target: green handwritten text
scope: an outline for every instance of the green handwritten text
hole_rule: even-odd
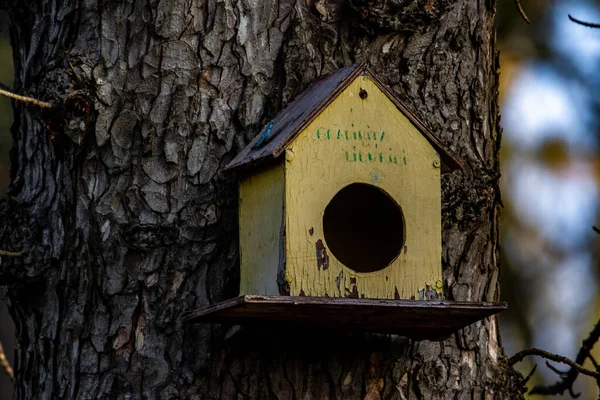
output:
[[[319,141],[329,141],[356,142],[350,147],[341,150],[344,152],[346,162],[352,162],[367,163],[371,162],[378,163],[387,163],[399,165],[407,165],[407,158],[405,149],[401,150],[401,155],[392,148],[381,144],[386,140],[386,131],[362,130],[352,130],[334,129],[318,128],[315,133],[316,137]],[[360,146],[366,142],[370,142],[375,146],[368,151]]]

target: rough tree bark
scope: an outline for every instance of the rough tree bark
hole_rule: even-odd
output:
[[[236,180],[221,169],[275,113],[318,76],[364,59],[465,163],[466,169],[443,177],[444,279],[448,299],[484,301],[498,300],[499,115],[497,102],[498,64],[493,23],[494,0],[30,0],[2,0],[12,22],[10,29],[16,67],[15,90],[61,106],[49,112],[15,102],[11,183],[8,199],[0,204],[0,249],[26,252],[21,258],[1,258],[0,278],[7,291],[19,345],[16,355],[16,399],[160,398],[397,399],[513,399],[521,397],[520,377],[506,365],[496,319],[482,321],[441,342],[415,342],[400,337],[309,332],[268,332],[215,325],[182,325],[181,313],[237,295],[238,276]]]

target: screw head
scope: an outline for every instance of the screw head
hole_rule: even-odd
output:
[[[441,164],[439,160],[437,159],[433,161],[433,167],[436,168],[440,168]]]
[[[292,149],[288,149],[285,154],[285,158],[287,162],[291,162],[295,157],[295,155]]]

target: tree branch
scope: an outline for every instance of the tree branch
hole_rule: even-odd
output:
[[[521,385],[524,387],[531,378],[535,372],[537,368],[537,364],[534,364],[533,368],[532,369],[526,377],[521,381]]]
[[[21,256],[23,254],[20,252],[13,252],[0,249],[0,256],[15,257]]]
[[[13,369],[7,359],[2,346],[1,341],[0,344],[0,363],[7,374],[14,383],[14,373]]]
[[[593,28],[600,28],[600,24],[587,22],[585,21],[580,20],[573,17],[569,14],[568,13],[568,18],[572,21],[583,26]]]
[[[54,106],[53,104],[35,99],[30,97],[18,95],[6,90],[0,88],[0,95],[3,95],[10,98],[20,101],[28,103],[33,104],[42,108],[53,108]]]
[[[4,89],[6,91],[12,92],[12,89],[7,85],[0,81],[0,89]]]
[[[523,360],[527,356],[537,355],[542,357],[556,362],[560,362],[566,364],[570,366],[578,372],[583,374],[589,376],[599,379],[600,377],[600,373],[595,371],[590,370],[582,366],[569,358],[552,353],[546,351],[541,349],[536,348],[532,348],[521,351],[512,356],[508,361],[511,366]]]
[[[572,397],[579,397],[573,391],[573,385],[579,373],[575,368],[571,368],[568,372],[559,375],[562,379],[553,385],[549,386],[535,386],[530,392],[530,394],[535,394],[552,395],[561,394],[568,390]],[[583,342],[581,347],[575,360],[575,363],[580,366],[590,357],[590,353],[595,344],[600,338],[600,322],[599,320],[588,336]],[[600,377],[595,377],[596,379],[600,381]]]
[[[518,11],[523,20],[527,23],[530,24],[530,21],[526,14],[521,5],[520,0],[515,0],[515,3]]]

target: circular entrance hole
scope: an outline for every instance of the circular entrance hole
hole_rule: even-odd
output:
[[[345,266],[357,272],[374,272],[385,268],[398,256],[404,243],[404,218],[400,207],[392,198],[379,188],[371,185],[360,183],[353,183],[343,188],[334,196],[325,209],[323,221],[324,238],[331,253]]]

